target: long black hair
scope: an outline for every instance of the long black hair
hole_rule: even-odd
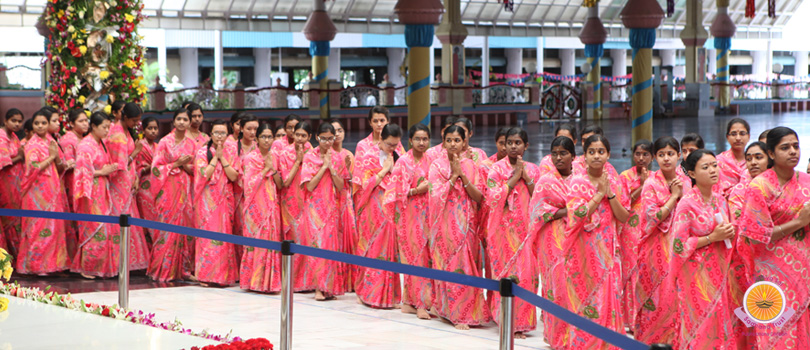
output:
[[[657,154],[659,150],[662,150],[669,146],[673,148],[676,152],[680,152],[680,146],[675,138],[670,136],[663,136],[656,139],[652,146],[652,150],[653,158]]]
[[[690,153],[690,154],[683,163],[684,168],[688,176],[688,171],[695,171],[696,165],[699,160],[705,155],[710,155],[716,158],[715,154],[709,150],[703,149],[699,149]],[[690,176],[691,180],[692,186],[696,186],[696,179]]]
[[[380,140],[382,142],[389,137],[398,137],[401,139],[403,134],[402,129],[396,124],[391,124],[389,123],[382,128],[381,132],[381,136]],[[394,150],[393,155],[395,163],[399,158],[398,153]]]
[[[568,151],[573,156],[577,155],[576,154],[574,141],[569,138],[565,136],[558,136],[553,139],[550,148],[551,153],[555,147],[562,147]]]
[[[109,121],[110,116],[103,112],[99,111],[92,113],[89,119],[90,128],[92,129],[93,126],[99,127],[105,120]],[[108,153],[106,146],[104,141],[100,142],[102,147],[103,148],[105,153]]]
[[[225,120],[217,119],[219,120],[214,120],[211,125],[212,125],[212,137],[210,137],[208,142],[207,143],[206,152],[207,150],[206,156],[207,154],[207,160],[210,164],[210,162],[213,157],[213,155],[211,151],[211,147],[213,144],[213,130],[214,126],[223,125],[225,125],[227,130],[227,124],[228,124]]]
[[[127,119],[140,118],[143,114],[143,110],[138,104],[131,102],[125,104],[123,108],[122,115],[122,119]],[[136,133],[134,128],[129,128],[128,131],[134,140],[136,137]]]
[[[242,143],[241,141],[243,137],[244,131],[243,131],[248,122],[258,122],[258,117],[253,114],[247,113],[243,113],[239,119],[240,125],[240,132],[238,136],[237,143],[237,154],[241,156],[242,147]]]
[[[576,127],[574,124],[570,123],[565,123],[558,125],[554,133],[555,137],[559,136],[559,132],[564,130],[569,132],[574,142],[576,141],[578,136],[577,132]]]

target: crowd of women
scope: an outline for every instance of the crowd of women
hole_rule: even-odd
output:
[[[475,129],[467,117],[446,117],[442,122],[440,145],[430,146],[430,129],[418,123],[406,133],[390,121],[387,108],[374,106],[367,115],[373,133],[358,143],[354,154],[343,147],[345,132],[342,122],[329,119],[316,127],[292,114],[276,127],[248,113],[236,113],[229,121],[214,120],[209,136],[200,131],[204,113],[198,104],[188,103],[173,114],[173,130],[158,141],[159,121],[144,114],[136,104],[115,102],[112,114],[69,111],[70,131],[60,136],[60,113],[45,107],[24,123],[20,110],[8,110],[0,137],[0,207],[134,217],[265,240],[294,240],[297,244],[476,276],[514,279],[517,284],[614,331],[631,333],[645,343],[671,343],[678,349],[794,349],[810,344],[810,248],[804,239],[810,222],[810,176],[794,170],[801,158],[797,133],[786,127],[773,128],[749,145],[750,125],[743,119],[730,120],[726,133],[730,149],[715,156],[697,133],[638,142],[633,148],[634,166],[620,174],[610,165],[611,145],[598,126],[559,125],[546,155],[538,166],[522,159],[531,141],[522,128],[501,128],[494,137],[498,152],[488,157],[483,150],[469,146]],[[293,287],[296,292],[314,291],[315,300],[330,300],[352,291],[362,304],[375,308],[399,308],[420,318],[440,317],[461,330],[498,320],[499,294],[464,286],[296,255]],[[275,252],[167,232],[132,228],[129,266],[158,281],[185,279],[219,287],[238,283],[242,289],[270,293],[280,291],[280,255]],[[0,245],[13,253],[19,274],[45,275],[68,270],[89,278],[116,276],[120,233],[117,224],[3,217]],[[734,315],[748,286],[763,279],[781,286],[795,315],[783,325],[749,329]],[[606,342],[544,313],[542,318],[544,340],[556,349],[608,349]],[[514,324],[517,338],[537,329],[536,307],[517,299]],[[576,156],[576,145],[581,142],[584,155]]]

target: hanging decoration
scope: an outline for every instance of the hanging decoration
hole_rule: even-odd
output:
[[[675,8],[674,0],[667,0],[667,5],[666,14],[668,18],[673,16]]]
[[[62,112],[75,108],[81,108],[91,111],[107,110],[113,99],[139,103],[145,102],[144,94],[149,90],[143,78],[142,68],[146,48],[140,45],[142,38],[137,32],[138,26],[145,18],[142,12],[143,5],[141,0],[78,0],[74,1],[47,1],[47,7],[37,23],[38,32],[47,38],[46,57],[42,65],[51,64],[51,70],[46,91],[46,102]]]
[[[753,18],[755,17],[756,7],[755,0],[746,0],[745,17],[748,18]]]
[[[774,18],[776,17],[775,4],[775,0],[768,0],[768,16],[772,18]]]
[[[510,12],[514,12],[514,1],[512,0],[497,0],[500,2],[498,3],[503,3],[503,6],[505,10]]]
[[[584,0],[583,3],[583,7],[589,8],[592,7],[596,6],[598,2],[598,0]]]

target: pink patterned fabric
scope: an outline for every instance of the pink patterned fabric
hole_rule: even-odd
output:
[[[568,221],[563,248],[566,253],[565,268],[567,274],[566,287],[568,291],[569,305],[574,312],[614,331],[624,334],[624,327],[621,306],[621,269],[619,257],[618,223],[614,217],[606,195],[589,218],[587,211],[587,203],[596,195],[596,189],[590,181],[588,174],[573,175],[570,184],[570,192],[567,202]],[[575,349],[613,348],[595,336],[571,327],[567,347]],[[629,196],[624,192],[618,177],[608,172],[608,177],[612,191],[626,209],[630,203]]]
[[[620,252],[622,267],[622,286],[623,290],[622,305],[622,312],[624,316],[624,323],[626,327],[634,327],[635,321],[635,312],[637,308],[635,304],[635,288],[638,278],[637,272],[638,254],[638,247],[642,229],[640,217],[643,213],[641,196],[634,201],[631,200],[628,223],[621,225],[620,231]],[[642,186],[640,174],[638,172],[638,168],[634,166],[627,170],[621,173],[619,178],[626,193],[629,197],[633,190]]]
[[[70,265],[70,258],[68,254],[65,221],[52,219],[22,218],[22,232],[18,254],[15,261],[16,265],[16,272],[24,274],[46,274],[66,270]],[[52,139],[48,135],[44,138],[34,134],[25,146],[25,166],[21,184],[21,190],[22,196],[21,209],[26,210],[53,211],[63,211],[62,202],[59,198],[63,193],[62,184],[54,162],[41,169],[36,168],[49,157],[49,144]]]
[[[443,143],[440,143],[436,145],[431,147],[427,150],[425,151],[425,155],[431,159],[436,159],[442,152],[444,150]]]
[[[133,189],[133,185],[138,178],[135,164],[130,164],[129,155],[134,151],[135,143],[129,132],[123,128],[120,121],[111,126],[107,144],[111,162],[118,164],[118,170],[109,175],[110,192],[113,203],[113,215],[129,214],[133,217],[141,218],[135,198]],[[149,265],[150,251],[141,227],[132,226],[130,230],[130,251],[131,269],[136,270],[146,269]]]
[[[312,180],[324,163],[321,157],[319,146],[309,151],[305,156],[301,171],[300,182],[305,198],[305,204],[303,210],[303,223],[301,227],[314,247],[334,251],[342,251],[344,246],[343,237],[340,230],[341,225],[339,201],[341,193],[337,191],[333,183],[331,171],[327,169],[312,192],[306,190],[306,185]],[[343,263],[319,258],[310,258],[308,269],[313,270],[317,289],[333,296],[342,295],[348,290],[346,280],[350,272],[349,266]],[[337,176],[344,180],[350,174],[340,153],[328,149],[327,155],[337,172]]]
[[[747,169],[745,160],[737,162],[731,150],[726,151],[721,153],[716,157],[719,168],[719,180],[715,190],[727,198],[734,186],[742,179],[746,177],[750,178]]]
[[[376,156],[379,151],[378,145],[374,143],[373,138],[373,133],[364,139],[358,142],[356,146],[355,153],[357,159],[363,158],[365,152],[372,152]],[[395,151],[400,157],[406,153],[400,141]]]
[[[541,173],[541,177],[546,175],[552,172],[557,172],[556,166],[554,164],[551,158],[551,154],[546,154],[541,160],[539,167]]]
[[[680,310],[679,325],[675,327],[680,331],[674,344],[682,349],[737,349],[736,338],[730,335],[736,317],[731,308],[728,289],[729,265],[733,249],[726,249],[724,242],[715,242],[698,249],[699,241],[712,232],[717,225],[714,218],[716,213],[721,213],[725,222],[729,222],[729,214],[726,199],[720,195],[715,195],[706,203],[698,187],[694,187],[683,196],[676,209],[673,227],[673,254],[670,266],[670,275],[677,290],[677,300],[671,305]]]
[[[585,161],[585,155],[579,155],[581,156],[576,156],[572,164],[572,175],[578,175],[587,173],[587,165]],[[618,174],[619,175],[611,163],[607,162],[604,167],[604,171],[608,173],[615,178],[618,178]],[[551,161],[550,157],[548,161]],[[551,166],[553,167],[553,163]]]
[[[64,154],[64,159],[61,161],[76,161],[78,156],[77,153],[78,146],[81,140],[79,136],[71,130],[59,138],[59,144]],[[68,210],[71,212],[75,212],[73,205],[74,201],[73,189],[75,184],[74,177],[74,169],[70,169],[65,171],[62,176],[68,199]],[[75,226],[77,223],[73,223]]]
[[[0,207],[12,209],[20,209],[22,200],[22,194],[21,187],[22,177],[25,171],[25,160],[21,161],[15,164],[12,163],[12,159],[16,156],[21,146],[20,140],[12,133],[10,137],[6,129],[0,129]],[[16,256],[19,246],[21,237],[22,221],[20,217],[0,217],[0,247],[6,248],[12,255]]]
[[[244,171],[242,178],[244,186],[244,220],[242,232],[245,237],[277,241],[282,241],[281,215],[278,194],[272,171],[262,176],[264,165],[264,158],[260,150],[256,149],[246,155],[242,163]],[[265,249],[257,249],[253,247],[246,247],[241,261],[240,278],[240,288],[266,293],[279,292],[281,287],[281,258],[279,253]],[[278,159],[273,157],[274,168],[278,170]]]
[[[65,221],[64,225],[66,232],[65,236],[68,255],[70,257],[75,255],[78,243],[78,228],[75,221]],[[66,184],[64,180],[65,169],[59,172],[60,181],[60,189],[57,195],[57,206],[55,207],[55,211],[66,212],[71,212],[70,208],[72,200],[68,198]],[[67,157],[63,151],[61,146],[59,146],[57,159],[64,161]],[[59,145],[59,142],[55,134],[47,134],[48,142],[53,141]]]
[[[394,213],[384,207],[384,194],[396,186],[391,172],[387,173],[378,186],[376,182],[378,173],[382,170],[382,166],[379,154],[380,150],[378,146],[371,144],[378,151],[368,150],[362,151],[358,144],[358,155],[352,175],[352,180],[357,223],[357,229],[359,238],[355,255],[390,261],[398,261],[398,254],[396,225],[394,221]],[[359,275],[355,285],[355,290],[358,298],[366,304],[378,308],[391,308],[400,302],[400,276],[396,273],[361,267],[357,267]]]
[[[430,237],[433,268],[446,271],[481,277],[481,267],[474,253],[479,247],[475,215],[479,207],[467,194],[460,180],[450,184],[451,168],[446,149],[431,164],[428,178],[430,182],[429,217]],[[464,324],[472,326],[482,325],[490,321],[491,317],[483,293],[480,289],[434,280],[434,295],[433,306],[438,315],[447,319],[454,324]],[[485,182],[473,161],[462,157],[460,164],[465,176],[483,193]]]
[[[112,163],[104,141],[99,142],[95,140],[93,136],[86,136],[78,145],[74,177],[75,181],[72,200],[76,213],[102,215],[111,215],[113,210],[108,176],[94,176],[94,172]],[[120,233],[118,225],[84,221],[78,221],[79,233],[78,240],[79,246],[72,262],[71,271],[88,275],[103,277],[112,277],[118,274]]]
[[[414,157],[413,150],[409,150],[406,154],[399,158],[392,172],[392,185],[386,193],[384,201],[387,211],[394,214],[399,252],[399,263],[431,268],[430,257],[428,217],[428,204],[429,194],[425,193],[409,196],[409,191],[428,181],[429,168],[432,161],[425,152],[418,163]],[[432,304],[432,280],[409,275],[405,275],[402,302],[417,309],[428,309]]]
[[[194,167],[196,174],[193,181],[194,203],[194,224],[199,229],[228,234],[233,234],[233,216],[235,209],[233,183],[225,173],[222,162],[218,162],[209,180],[204,177],[204,172],[209,163],[208,152],[214,156],[217,148],[213,145],[209,148],[206,144],[197,151],[194,162]],[[237,247],[230,243],[215,240],[203,239],[195,239],[195,276],[200,282],[224,285],[231,285],[239,279],[239,268],[236,251]],[[236,148],[231,144],[224,144],[222,153],[224,157],[234,169],[239,169],[239,159]]]
[[[192,205],[190,201],[190,195],[193,177],[180,168],[172,169],[173,163],[184,155],[194,156],[194,142],[186,137],[177,144],[174,134],[169,134],[162,139],[158,145],[152,165],[153,178],[151,188],[155,198],[155,207],[158,213],[158,221],[169,224],[184,226],[192,226],[190,214]],[[193,262],[185,245],[193,243],[182,235],[165,231],[155,231],[155,240],[151,253],[151,259],[147,273],[151,278],[160,281],[167,281],[181,279],[192,274],[193,268]]]
[[[349,156],[351,165],[348,170],[348,174],[344,179],[344,188],[340,193],[338,198],[339,216],[340,220],[339,229],[343,244],[341,251],[350,254],[356,254],[357,243],[359,240],[356,223],[356,216],[352,194],[353,190],[351,180],[351,176],[354,169],[355,159],[353,154],[348,150],[344,148],[339,153],[340,158],[345,160]],[[355,290],[355,283],[358,279],[359,273],[357,266],[348,265],[349,272],[346,279],[346,291],[350,292]]]
[[[292,180],[289,187],[282,188],[280,192],[280,204],[282,224],[282,237],[293,241],[297,244],[310,246],[311,242],[306,234],[300,226],[303,221],[304,199],[304,190],[300,185],[301,170],[299,165],[299,169]],[[316,282],[314,273],[309,269],[311,258],[298,254],[294,256],[294,275],[293,289],[297,292],[314,290]],[[282,145],[277,141],[271,148],[273,158],[278,164],[277,168],[283,181],[288,177],[294,165],[296,157],[295,144]],[[313,148],[307,141],[304,145],[305,152]]]
[[[764,280],[773,282],[782,288],[787,298],[786,305],[797,311],[779,330],[772,325],[764,329],[756,329],[758,349],[805,349],[810,342],[810,313],[807,308],[810,303],[810,274],[806,273],[810,265],[810,241],[806,237],[810,227],[805,227],[777,241],[773,240],[774,227],[795,219],[805,203],[810,200],[810,175],[797,171],[789,181],[780,186],[778,178],[774,170],[770,169],[753,179],[746,190],[746,203],[737,224],[740,230],[736,246],[748,272],[749,281]]]
[[[675,208],[669,208],[669,215],[662,219],[662,209],[671,196],[668,184],[661,170],[650,174],[642,190],[640,208],[638,212],[639,220],[638,256],[634,291],[634,338],[646,343],[671,343],[676,340],[678,308],[674,303],[676,296],[670,285],[664,284],[669,272],[672,255],[672,244],[673,236],[672,227]],[[676,171],[676,175],[684,185],[684,191],[691,189],[691,179]]]
[[[154,156],[157,145],[152,145],[145,143],[143,149],[136,157],[134,161],[135,170],[138,175],[145,169],[149,169],[148,175],[141,175],[139,179],[139,186],[136,195],[136,201],[140,213],[143,219],[155,221],[158,219],[158,213],[155,206],[155,199],[154,194],[151,189],[152,184],[154,180],[151,169]],[[143,229],[148,232],[153,243],[155,239],[155,235],[150,229]]]
[[[539,274],[542,281],[542,296],[563,307],[570,308],[566,290],[565,265],[563,246],[567,224],[567,216],[554,220],[554,215],[560,210],[566,208],[566,203],[570,190],[569,185],[570,177],[564,179],[555,168],[541,177],[536,183],[530,204],[529,234],[535,237],[534,251],[538,252]],[[545,341],[554,349],[559,349],[567,345],[568,324],[544,311],[542,315]]]
[[[243,180],[241,175],[242,171],[241,166],[233,168],[241,173],[237,180],[233,183],[235,206],[234,219],[233,234],[238,235],[242,235],[244,204],[243,195],[244,191],[243,186]],[[244,148],[242,146],[241,140],[236,140],[229,136],[225,143],[227,146],[236,148],[241,165],[247,155],[257,148],[257,143],[253,142],[251,146],[252,147]],[[244,247],[237,247],[237,254],[240,255]]]
[[[532,194],[524,180],[520,178],[514,188],[510,189],[507,184],[513,173],[513,167],[507,156],[493,165],[487,180],[486,205],[490,208],[486,232],[487,260],[491,267],[494,279],[514,278],[521,287],[536,293],[539,285],[537,262],[535,247],[536,235],[529,235],[529,206]],[[536,329],[537,323],[536,307],[520,299],[515,299],[514,330],[518,332],[526,332]],[[488,299],[491,316],[497,321],[499,316],[500,298],[499,294],[495,293]],[[525,161],[524,165],[529,176],[536,184],[539,180],[539,168],[534,164]]]

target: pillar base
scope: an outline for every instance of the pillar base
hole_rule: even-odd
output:
[[[689,117],[700,117],[698,118],[714,117],[715,113],[714,109],[710,105],[711,85],[704,83],[688,83],[686,86],[686,92],[685,109],[678,115]]]

